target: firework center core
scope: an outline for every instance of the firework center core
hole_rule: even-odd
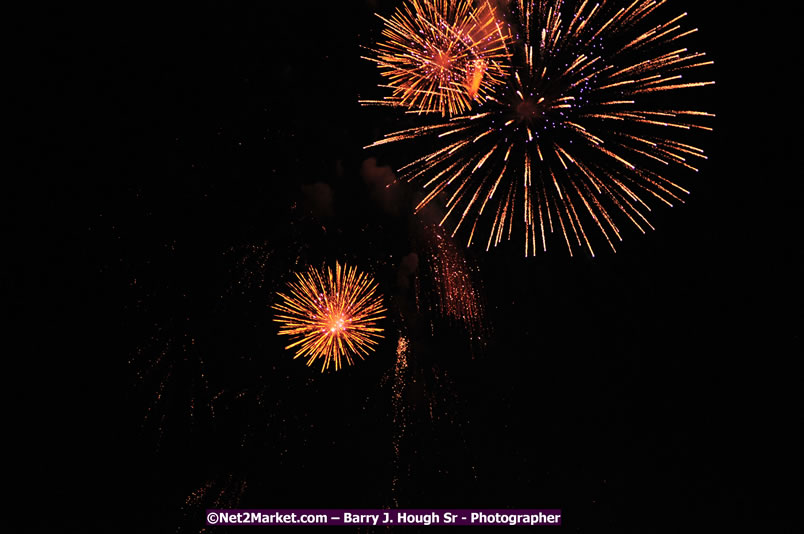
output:
[[[545,112],[549,106],[543,97],[539,99],[533,98],[525,98],[516,105],[516,112],[520,120],[520,121],[531,122],[537,121],[543,117]]]
[[[329,332],[332,334],[343,331],[346,327],[346,319],[341,315],[336,315],[331,318],[329,324]]]
[[[436,50],[433,55],[433,63],[441,69],[444,70],[448,70],[452,67],[453,59],[451,53],[440,50]]]

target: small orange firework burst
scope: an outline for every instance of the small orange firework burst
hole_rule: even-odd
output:
[[[306,357],[308,367],[317,359],[323,359],[322,372],[333,364],[336,371],[343,367],[342,358],[351,366],[355,355],[363,359],[382,337],[382,328],[377,327],[377,322],[384,317],[385,310],[376,284],[371,276],[336,262],[335,268],[317,269],[312,267],[305,273],[296,273],[296,280],[288,282],[288,293],[277,293],[283,302],[274,304],[272,308],[278,312],[273,321],[280,324],[279,334],[291,336],[293,342],[285,348],[297,348],[295,358]]]
[[[393,90],[393,96],[379,101],[364,100],[363,104],[402,106],[418,113],[439,113],[443,116],[454,115],[468,110],[473,100],[484,102],[492,88],[503,83],[507,77],[508,44],[511,39],[507,27],[498,21],[494,9],[487,0],[475,8],[470,0],[410,0],[402,10],[397,10],[390,19],[380,18],[387,24],[382,34],[387,39],[377,45],[374,58],[365,58],[377,63],[383,76],[388,79],[387,87]]]

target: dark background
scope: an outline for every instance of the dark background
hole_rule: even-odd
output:
[[[9,101],[26,119],[15,129],[6,211],[10,252],[4,285],[13,340],[6,355],[13,394],[11,440],[21,447],[13,466],[25,473],[17,493],[39,509],[27,523],[32,531],[121,532],[199,532],[207,507],[302,508],[461,507],[563,508],[565,530],[576,532],[673,532],[696,525],[718,530],[792,532],[801,510],[800,492],[792,489],[799,412],[793,368],[800,355],[799,244],[790,88],[792,40],[782,13],[746,2],[678,2],[665,11],[690,11],[688,24],[701,28],[695,44],[713,57],[715,86],[706,97],[717,117],[701,173],[682,182],[694,191],[686,205],[656,212],[657,232],[628,234],[617,254],[570,258],[556,240],[546,254],[525,260],[518,240],[487,254],[476,246],[466,252],[481,281],[490,331],[478,345],[452,324],[434,331],[399,321],[410,296],[398,279],[402,257],[416,249],[408,189],[395,216],[377,204],[359,169],[369,155],[394,168],[406,159],[404,152],[373,153],[361,148],[399,124],[393,112],[359,107],[358,98],[378,97],[376,68],[360,57],[378,38],[382,23],[371,13],[391,14],[395,2],[201,3],[185,10],[118,9],[102,12],[66,7],[27,14],[16,21],[23,92]],[[373,271],[392,309],[386,337],[373,357],[340,373],[323,375],[290,358],[271,321],[273,295],[292,270],[337,258]],[[394,424],[393,369],[399,329],[411,335],[404,433]],[[305,187],[317,182],[329,185],[331,205]]]

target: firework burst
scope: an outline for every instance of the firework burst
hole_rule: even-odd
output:
[[[377,286],[369,275],[336,262],[335,269],[330,268],[322,269],[311,268],[305,273],[296,273],[296,280],[288,282],[288,293],[277,293],[283,301],[272,306],[278,313],[273,320],[280,324],[279,334],[290,336],[294,340],[286,349],[297,348],[295,358],[306,357],[309,367],[318,359],[322,359],[322,372],[331,365],[337,370],[343,366],[343,359],[349,365],[353,364],[353,356],[364,358],[382,337],[382,330],[376,323],[385,316],[382,298],[377,292]]]
[[[488,1],[476,8],[470,0],[410,0],[389,19],[381,18],[385,23],[383,34],[386,40],[379,43],[373,52],[376,57],[366,58],[377,63],[383,76],[388,80],[387,87],[393,90],[392,96],[380,101],[364,100],[363,104],[375,104],[405,107],[418,113],[439,113],[443,116],[458,114],[469,109],[473,100],[483,102],[489,95],[492,88],[503,83],[507,77],[508,43],[510,39],[507,28],[497,20],[494,9]]]
[[[628,3],[550,0],[520,1],[512,5],[512,26],[518,38],[511,50],[514,67],[508,83],[494,92],[479,109],[436,123],[391,133],[369,146],[419,139],[427,140],[429,153],[399,169],[403,178],[422,183],[426,193],[417,211],[439,196],[445,196],[447,210],[440,224],[454,220],[453,237],[461,227],[470,228],[467,243],[481,240],[487,249],[511,237],[515,219],[524,223],[525,256],[547,248],[547,233],[560,233],[571,255],[576,247],[584,247],[595,255],[586,228],[595,227],[612,249],[621,238],[621,220],[643,232],[652,227],[647,218],[651,200],[671,206],[689,192],[666,177],[676,167],[696,171],[695,160],[706,159],[703,150],[689,143],[685,136],[711,128],[705,125],[711,114],[667,103],[669,94],[714,83],[710,81],[687,81],[687,77],[712,63],[701,53],[690,52],[679,43],[697,30],[684,30],[680,23],[685,14],[660,23],[650,23],[663,0],[634,0]],[[483,221],[490,221],[490,231],[478,239]]]

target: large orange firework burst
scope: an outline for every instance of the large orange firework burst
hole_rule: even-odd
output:
[[[475,7],[471,0],[409,0],[402,9],[398,9],[390,19],[381,18],[386,26],[382,34],[386,40],[378,44],[374,52],[376,56],[368,59],[376,62],[393,92],[392,96],[380,101],[364,100],[363,104],[376,104],[401,106],[420,113],[439,113],[443,116],[456,114],[468,110],[473,100],[484,101],[493,87],[503,83],[507,75],[508,43],[510,39],[507,28],[497,20],[494,9],[488,0]]]
[[[712,63],[680,43],[696,30],[684,30],[680,23],[686,14],[652,23],[657,11],[667,0],[590,1],[586,0],[520,0],[511,4],[513,33],[518,37],[511,49],[513,69],[507,84],[496,89],[482,106],[448,120],[391,133],[369,146],[419,139],[427,142],[427,154],[400,169],[402,178],[422,183],[426,193],[417,210],[440,196],[445,198],[447,211],[441,222],[453,221],[452,236],[466,226],[469,244],[478,239],[487,249],[511,237],[515,220],[524,223],[525,256],[547,248],[547,233],[561,234],[571,256],[575,247],[584,247],[595,255],[587,230],[595,228],[611,247],[622,238],[621,220],[643,232],[652,227],[647,218],[651,201],[671,206],[689,192],[669,179],[670,173],[682,168],[697,171],[694,160],[705,159],[703,150],[691,144],[696,131],[712,130],[706,123],[713,115],[678,103],[679,92],[715,83],[697,79],[696,72]]]
[[[308,367],[320,359],[322,363],[322,372],[332,365],[337,370],[343,367],[343,360],[351,366],[354,356],[362,358],[368,354],[382,337],[382,328],[377,326],[378,321],[384,318],[385,309],[373,278],[354,267],[342,266],[337,261],[334,268],[319,269],[312,267],[305,273],[296,273],[296,279],[287,283],[288,293],[277,293],[282,300],[271,307],[278,312],[274,319],[280,325],[279,334],[290,336],[293,341],[286,349],[296,348],[295,358],[306,357]]]

